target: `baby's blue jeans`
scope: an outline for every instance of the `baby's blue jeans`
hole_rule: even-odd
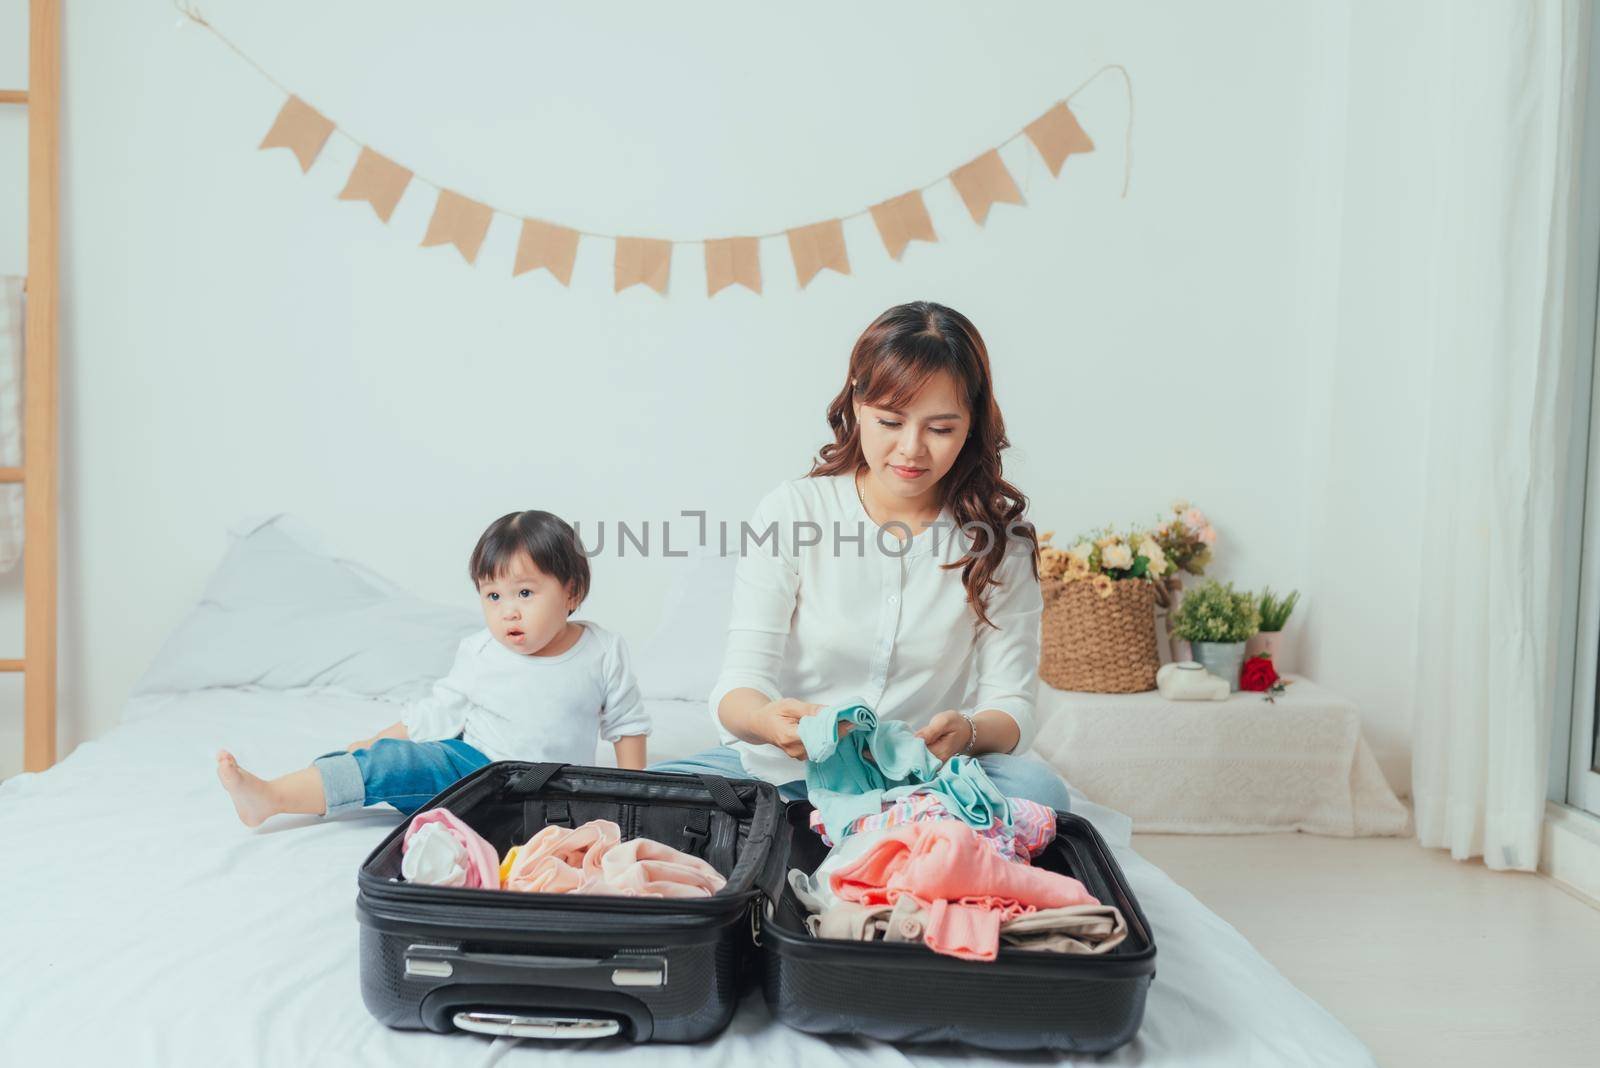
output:
[[[369,748],[328,753],[312,761],[321,773],[327,815],[387,802],[407,817],[444,789],[492,761],[480,751],[459,739],[420,742],[382,737]]]

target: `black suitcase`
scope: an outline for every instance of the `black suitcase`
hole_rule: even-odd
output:
[[[1079,879],[1098,900],[1119,907],[1129,926],[1129,938],[1108,953],[1091,957],[1001,947],[994,961],[973,962],[935,953],[920,944],[846,941],[811,937],[805,927],[806,911],[786,883],[759,931],[764,994],[774,1018],[805,1032],[861,1035],[896,1043],[953,1041],[987,1049],[1009,1051],[1044,1049],[1085,1053],[1107,1052],[1133,1039],[1142,1021],[1147,991],[1154,974],[1155,948],[1150,927],[1099,833],[1082,817],[1058,812],[1056,838],[1032,864]],[[789,843],[788,866],[814,872],[829,850],[808,826],[809,804],[788,805]]]
[[[1078,956],[1003,949],[992,963],[956,960],[913,945],[822,940],[805,933],[804,912],[784,878],[790,866],[812,871],[828,850],[807,826],[809,804],[782,804],[773,785],[753,780],[500,761],[477,771],[425,805],[451,809],[502,853],[551,823],[572,827],[597,817],[617,822],[625,839],[643,835],[702,857],[728,877],[728,887],[710,899],[657,899],[510,893],[424,886],[398,881],[403,823],[371,853],[358,874],[362,993],[371,1014],[391,1027],[552,1038],[622,1036],[634,1041],[692,1042],[725,1028],[742,993],[759,979],[774,1017],[805,1032],[858,1034],[896,1042],[954,1041],[997,1050],[1107,1051],[1131,1039],[1141,1021],[1156,952],[1147,922],[1099,834],[1081,817],[1060,815],[1057,839],[1034,864],[1072,875],[1127,917],[1130,937],[1108,955]]]
[[[648,837],[704,858],[729,879],[723,891],[707,899],[667,899],[504,892],[427,886],[399,881],[404,822],[371,853],[358,872],[362,996],[371,1014],[389,1027],[583,1039],[620,1034],[634,1041],[691,1042],[724,1029],[751,977],[752,928],[763,889],[782,882],[781,851],[772,849],[774,836],[784,828],[783,807],[775,787],[759,781],[517,762],[497,762],[480,769],[434,798],[425,808],[446,807],[489,841],[501,855],[550,823],[571,827],[599,817],[617,823],[625,839]]]

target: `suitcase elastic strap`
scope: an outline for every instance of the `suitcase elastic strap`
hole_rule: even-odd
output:
[[[739,818],[746,818],[752,815],[749,808],[726,779],[716,775],[697,773],[697,777],[708,790],[712,799],[724,812]]]
[[[558,762],[542,762],[534,765],[519,775],[512,785],[513,791],[519,794],[536,793],[543,789],[554,776],[568,765]]]

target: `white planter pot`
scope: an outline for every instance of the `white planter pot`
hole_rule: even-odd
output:
[[[1282,631],[1277,632],[1260,632],[1246,641],[1246,658],[1254,657],[1267,652],[1272,658],[1275,670],[1282,674],[1288,669],[1282,657]]]

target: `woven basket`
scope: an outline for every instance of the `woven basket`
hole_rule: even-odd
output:
[[[1155,623],[1155,591],[1149,582],[1134,580],[1114,581],[1110,597],[1101,597],[1088,580],[1065,582],[1050,578],[1042,582],[1044,603],[1041,627],[1040,678],[1060,690],[1103,693],[1145,692],[1155,688],[1159,660]]]

